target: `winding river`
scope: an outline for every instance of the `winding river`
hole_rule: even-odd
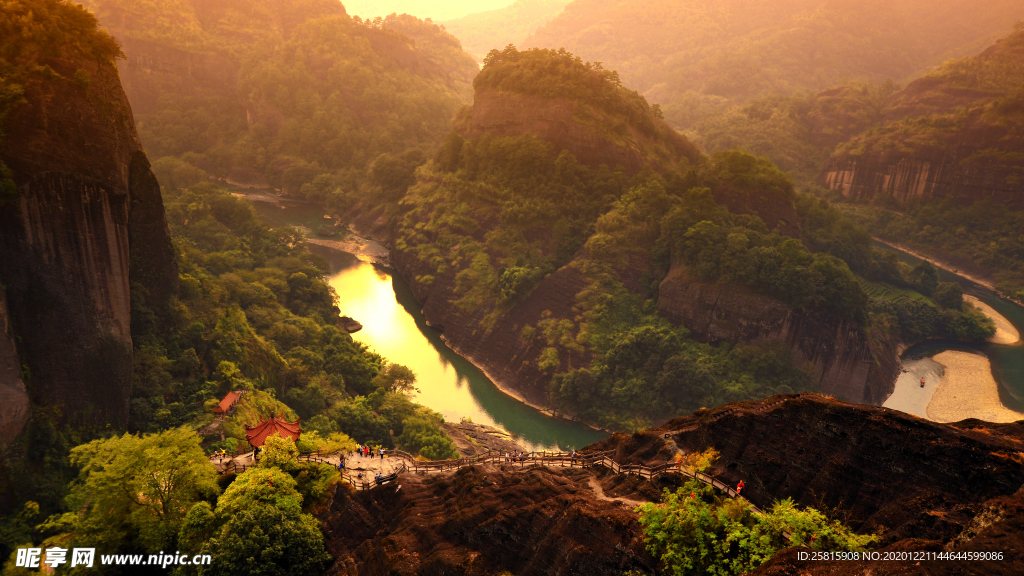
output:
[[[582,447],[605,438],[607,434],[579,423],[549,416],[502,392],[477,368],[447,347],[436,331],[428,327],[407,284],[387,268],[365,261],[352,254],[326,246],[311,244],[309,250],[324,257],[331,266],[329,282],[339,296],[339,306],[343,315],[351,316],[365,327],[352,337],[391,361],[408,366],[416,373],[418,393],[413,396],[415,401],[441,413],[449,423],[468,419],[475,423],[493,426],[508,432],[523,446],[533,450],[546,449],[569,450]],[[261,219],[273,226],[291,225],[303,228],[312,239],[317,237],[309,232],[321,228],[326,221],[322,209],[311,204],[283,201],[274,197],[248,193]]]
[[[362,323],[364,328],[352,336],[384,357],[412,368],[417,375],[416,401],[442,414],[448,422],[457,422],[466,419],[505,430],[530,449],[568,449],[579,448],[605,438],[607,434],[578,423],[549,416],[500,391],[480,370],[446,346],[437,332],[427,326],[408,285],[388,269],[351,254],[355,250],[311,244],[309,249],[325,258],[332,268],[329,281],[337,293],[342,314],[350,316]],[[932,340],[911,347],[903,355],[904,364],[918,375],[929,374],[929,386],[936,385],[940,368],[930,357],[945,350],[970,350],[982,353],[990,359],[993,375],[1000,386],[1000,399],[1009,408],[1024,412],[1024,345],[972,344],[952,341]],[[300,227],[312,240],[318,237],[313,233],[328,223],[321,208],[305,202],[293,202],[250,190],[242,191],[253,203],[261,219],[273,226],[289,225]],[[939,268],[940,280],[960,282],[966,294],[973,295],[1007,318],[1020,332],[1024,333],[1024,307],[1001,298],[991,290],[964,277]],[[913,265],[921,261],[915,256],[877,242],[878,248],[896,252],[901,260]]]
[[[967,343],[943,340],[931,340],[913,346],[904,352],[903,357],[905,364],[924,360],[923,370],[927,371],[929,367],[934,368],[927,359],[945,350],[964,350],[982,353],[990,359],[994,379],[998,382],[1000,389],[1000,400],[1009,408],[1019,411],[1024,411],[1024,346],[1020,343],[1012,345],[1004,345],[989,343]],[[1018,331],[1024,334],[1024,307],[1003,298],[993,291],[969,279],[938,267],[939,279],[943,281],[960,283],[965,294],[973,295],[1010,321]],[[895,252],[900,260],[912,265],[920,263],[922,259],[877,241],[876,248]]]

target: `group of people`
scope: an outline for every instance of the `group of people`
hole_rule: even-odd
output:
[[[505,462],[519,462],[526,461],[527,457],[526,453],[516,451],[512,452],[506,452],[504,455]]]
[[[358,445],[354,452],[357,455],[365,457],[373,458],[377,456],[382,459],[385,457],[386,453],[385,449],[379,448],[375,449],[368,446],[362,445]]]

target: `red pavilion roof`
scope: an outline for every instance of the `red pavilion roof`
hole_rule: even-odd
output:
[[[243,394],[239,391],[229,391],[213,411],[216,413],[225,413],[238,399]]]
[[[299,425],[300,418],[294,422],[290,423],[284,420],[283,415],[279,418],[273,417],[263,421],[253,427],[245,425],[246,437],[250,445],[254,447],[259,447],[263,445],[268,437],[275,433],[282,437],[297,441],[302,431]]]

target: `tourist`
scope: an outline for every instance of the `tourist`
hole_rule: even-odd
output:
[[[737,496],[740,496],[740,494],[742,490],[745,486],[744,482],[742,480],[737,484],[737,488],[736,490]]]
[[[574,464],[576,463],[577,455],[577,453],[574,449],[572,453],[572,458],[571,463]]]

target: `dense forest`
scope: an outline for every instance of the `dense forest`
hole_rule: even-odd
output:
[[[713,1],[703,0],[646,0],[641,2],[577,0],[525,42],[526,47],[564,48],[620,72],[624,81],[664,108],[666,119],[677,128],[690,129],[706,116],[757,97],[821,91],[845,80],[884,82],[888,77],[901,82],[951,57],[977,52],[1008,31],[1011,23],[1024,17],[1024,9],[1018,1],[1006,0],[976,4],[965,0],[873,2],[846,0],[823,3],[813,0],[790,0],[768,3],[745,0]]]
[[[977,56],[951,60],[900,91],[892,82],[877,84],[853,83],[812,95],[776,96],[755,100],[704,120],[697,125],[698,141],[709,151],[741,147],[771,159],[809,190],[817,190],[825,165],[893,158],[933,162],[944,157],[955,158],[963,169],[982,176],[974,188],[1011,189],[1024,177],[1020,169],[1022,113],[1020,85],[1024,80],[1024,28],[1019,23],[1014,32]],[[1019,299],[1024,295],[1024,247],[1019,238],[1023,214],[1006,196],[987,198],[962,192],[960,197],[895,197],[888,192],[853,191],[843,195],[818,191],[844,203],[845,213],[883,239],[908,245],[991,279],[1004,294]]]
[[[0,557],[6,562],[15,546],[42,542],[98,546],[106,553],[137,553],[178,548],[211,552],[215,558],[211,573],[222,573],[261,544],[250,538],[255,530],[279,535],[279,548],[261,550],[268,560],[298,574],[318,570],[327,560],[321,531],[308,512],[339,479],[332,467],[296,462],[295,450],[351,448],[356,442],[385,447],[399,446],[433,459],[455,456],[454,443],[439,429],[440,416],[407,399],[416,375],[357,344],[339,325],[335,296],[324,280],[326,263],[306,251],[300,234],[288,228],[273,230],[257,220],[251,205],[208,182],[204,172],[186,159],[169,157],[155,163],[178,264],[180,293],[171,303],[153,300],[140,283],[131,285],[131,335],[135,347],[129,421],[126,430],[110,426],[70,426],[58,409],[34,406],[27,429],[0,452]],[[55,82],[84,87],[91,81],[85,70],[62,76],[45,63],[53,55],[112,61],[121,54],[115,39],[98,28],[96,19],[80,6],[55,0],[27,0],[8,3],[0,14],[0,116],[24,101],[25,87],[34,82]],[[304,433],[298,445],[269,446],[258,470],[234,483],[231,475],[219,477],[207,457],[215,449],[237,450],[245,445],[244,426],[279,412],[289,418],[302,417]],[[249,390],[236,413],[216,424],[211,409],[231,389]],[[423,22],[396,18],[393,24],[421,34]],[[256,493],[246,488],[252,481],[278,487]],[[351,23],[375,34],[396,34],[371,25]],[[208,109],[194,111],[222,121]],[[153,483],[161,475],[174,481]],[[5,179],[2,192],[12,192]]]
[[[491,330],[555,271],[572,268],[587,278],[573,311],[551,311],[535,325],[521,327],[520,339],[538,343],[533,363],[549,378],[552,405],[610,427],[638,429],[658,419],[706,406],[782,392],[815,389],[812,376],[791,361],[788,350],[762,346],[713,347],[692,340],[685,329],[671,324],[657,313],[658,285],[673,265],[683,266],[695,279],[711,283],[743,285],[797,308],[820,309],[908,341],[936,335],[974,339],[992,333],[991,323],[973,309],[964,309],[957,295],[933,302],[938,287],[934,268],[911,269],[872,249],[869,236],[825,201],[796,194],[791,179],[769,162],[738,151],[716,153],[682,169],[658,173],[649,169],[633,177],[605,165],[591,166],[535,137],[466,139],[455,130],[429,164],[417,170],[417,181],[404,198],[395,249],[417,260],[415,283],[428,291],[436,282],[462,313],[480,319],[482,329]],[[550,97],[571,97],[603,111],[610,118],[629,118],[632,123],[657,125],[656,112],[640,95],[619,88],[618,77],[561,52],[538,50],[511,53],[491,53],[476,81],[477,89],[492,87]],[[756,215],[734,213],[715,201],[714,193],[722,189],[744,198],[767,193],[773,205],[790,205],[803,224],[804,241],[783,235]],[[878,295],[869,299],[866,287]]]
[[[120,482],[144,482],[138,478],[96,476],[98,463],[111,461],[128,469],[139,466],[186,466],[189,473],[176,497],[187,503],[205,501],[220,509],[216,476],[206,457],[215,450],[241,451],[246,444],[243,425],[254,425],[270,414],[302,418],[303,436],[290,450],[352,449],[356,442],[388,448],[399,447],[432,459],[457,456],[453,442],[439,427],[442,417],[407,398],[416,376],[407,368],[387,361],[353,340],[339,325],[335,296],[322,277],[328,269],[322,259],[307,252],[301,234],[291,228],[271,229],[257,219],[250,204],[206,182],[186,189],[164,188],[166,209],[180,269],[180,296],[170,308],[151,307],[137,285],[132,294],[132,331],[135,347],[130,419],[128,431],[69,429],[38,411],[28,430],[8,451],[29,454],[26,459],[4,459],[5,474],[35,478],[34,482],[8,486],[6,498],[32,508],[31,515],[15,514],[0,522],[4,545],[13,546],[31,540],[34,525],[57,513],[44,525],[44,538],[71,532],[77,538],[108,543],[112,554],[172,547],[185,518],[172,515],[149,518],[145,508],[116,493]],[[294,453],[289,464],[262,465],[289,473],[305,510],[323,496],[338,474],[329,467],[294,462]],[[228,390],[249,390],[237,411],[221,423],[214,423],[213,407]],[[93,482],[111,493],[120,515],[112,527],[100,511],[107,501],[85,498]],[[81,513],[59,513],[75,502],[89,502]],[[157,448],[175,456],[165,461],[152,453]],[[213,543],[212,552],[235,554]],[[70,450],[73,446],[96,437],[91,443]],[[69,483],[79,469],[80,480]],[[231,480],[221,478],[221,489]],[[282,511],[267,511],[271,518]]]
[[[123,45],[128,58],[121,68],[142,141],[154,162],[167,156],[221,178],[265,184],[295,194],[320,175],[332,175],[332,190],[354,193],[366,184],[366,173],[373,162],[402,154],[422,155],[442,139],[456,108],[468,99],[470,82],[478,67],[455,39],[436,25],[405,15],[367,21],[349,17],[340,3],[333,0],[287,1],[206,2],[201,6],[186,3],[91,0],[86,4]]]

